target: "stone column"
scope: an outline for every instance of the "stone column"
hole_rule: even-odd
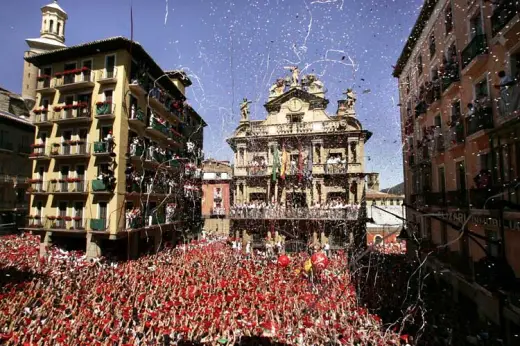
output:
[[[275,184],[275,201],[278,202],[279,202],[278,199],[278,181],[276,181]]]
[[[271,184],[269,176],[267,179],[267,199],[266,203],[269,203],[270,202],[271,194]]]

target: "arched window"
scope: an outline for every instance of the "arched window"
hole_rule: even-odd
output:
[[[49,25],[49,30],[52,34],[54,31],[54,21],[52,20],[50,20]]]
[[[380,245],[382,243],[383,239],[380,235],[376,235],[374,238],[374,244],[376,245]]]
[[[47,22],[45,19],[43,22],[43,26],[42,31],[44,31],[45,32],[47,28]]]
[[[60,35],[61,28],[61,24],[59,21],[57,24],[57,34]]]

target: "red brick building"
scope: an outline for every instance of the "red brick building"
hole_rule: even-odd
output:
[[[210,159],[203,162],[202,205],[202,215],[205,220],[204,226],[204,230],[209,233],[229,233],[229,216],[231,201],[231,195],[230,190],[232,178],[232,169],[229,161],[221,161]]]

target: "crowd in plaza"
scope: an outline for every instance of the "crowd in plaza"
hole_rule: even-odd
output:
[[[330,254],[327,267],[321,271],[304,269],[304,265],[309,259],[309,253],[299,253],[288,257],[290,263],[282,266],[276,261],[281,259],[254,252],[246,255],[241,251],[232,248],[222,239],[203,240],[175,247],[168,245],[158,253],[127,262],[89,261],[82,254],[51,248],[45,257],[40,258],[38,238],[29,235],[0,237],[0,269],[5,273],[19,272],[18,277],[3,275],[0,296],[0,344],[11,345],[180,345],[186,344],[231,345],[291,344],[299,345],[405,345],[404,339],[398,334],[399,328],[390,329],[382,325],[381,318],[358,305],[355,290],[351,283],[345,254],[338,252]]]
[[[267,218],[271,219],[280,218],[313,218],[336,219],[353,219],[357,217],[359,205],[353,204],[349,204],[339,198],[338,200],[332,200],[324,204],[317,203],[307,207],[297,207],[280,203],[267,203],[264,201],[254,201],[243,204],[235,204],[231,209],[231,216],[239,218]]]

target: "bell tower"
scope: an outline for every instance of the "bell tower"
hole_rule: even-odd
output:
[[[52,3],[41,7],[42,16],[40,34],[39,38],[26,39],[29,48],[24,54],[24,58],[37,54],[46,52],[66,47],[65,42],[65,28],[68,17],[67,13],[61,8],[56,0]],[[33,108],[35,103],[37,84],[38,68],[24,60],[24,66],[22,90],[22,97],[24,98],[29,109]]]

